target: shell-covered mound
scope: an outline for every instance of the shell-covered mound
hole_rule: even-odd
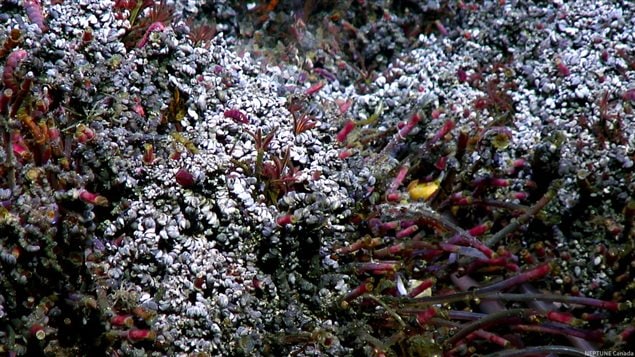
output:
[[[635,47],[633,6],[602,2],[428,1],[145,1],[67,1],[11,0],[0,3],[0,62],[3,66],[0,95],[0,352],[9,354],[84,355],[90,350],[106,355],[435,355],[584,353],[593,350],[623,350],[633,338],[634,159]]]
[[[339,124],[337,106],[311,93],[310,84],[297,82],[297,70],[260,65],[246,54],[238,57],[221,36],[193,37],[194,26],[174,17],[174,7],[160,2],[141,12],[123,2],[65,2],[34,10],[28,1],[22,6],[4,5],[5,68],[3,105],[4,134],[7,164],[3,165],[3,265],[7,270],[2,296],[3,350],[22,353],[30,343],[52,353],[74,353],[71,348],[94,344],[104,350],[143,351],[170,354],[197,351],[226,354],[241,351],[249,354],[270,344],[265,332],[334,327],[326,308],[334,304],[338,295],[335,263],[324,264],[338,239],[344,241],[342,221],[349,217],[358,187],[355,177],[338,156],[337,142],[331,139]],[[32,17],[32,11],[46,11],[45,20]],[[24,316],[12,323],[13,316]]]

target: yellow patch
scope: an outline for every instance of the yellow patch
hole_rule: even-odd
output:
[[[495,148],[499,150],[503,150],[507,148],[508,147],[510,143],[510,137],[504,134],[497,134],[492,140],[492,144]]]
[[[412,200],[425,200],[429,199],[432,195],[436,193],[439,188],[439,181],[437,180],[430,182],[421,183],[417,180],[413,180],[408,186],[408,191],[409,195]]]

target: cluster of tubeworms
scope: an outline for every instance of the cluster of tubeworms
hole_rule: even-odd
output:
[[[562,158],[564,138],[555,133],[545,136],[540,144],[528,151],[513,149],[517,100],[513,96],[519,82],[511,59],[485,66],[473,65],[461,67],[455,72],[457,83],[464,83],[480,93],[466,105],[435,105],[435,97],[425,101],[421,109],[389,127],[379,127],[382,105],[362,120],[347,120],[335,137],[342,145],[340,156],[370,170],[375,178],[364,205],[353,219],[359,230],[356,239],[336,250],[332,256],[358,278],[350,291],[343,296],[340,307],[362,322],[354,326],[351,338],[363,344],[366,352],[375,355],[447,355],[456,356],[495,353],[499,355],[528,355],[558,353],[579,355],[598,350],[624,350],[633,338],[633,285],[628,283],[633,255],[633,199],[627,196],[632,188],[629,158],[614,172],[589,176],[584,169],[576,182],[562,176],[562,166],[572,165]],[[600,146],[608,141],[616,145],[625,144],[620,118],[630,113],[629,90],[613,100],[614,118],[606,131],[607,93],[598,99],[599,127],[592,128],[584,123]],[[580,255],[590,256],[595,266],[607,267],[594,278],[569,267],[577,263]],[[594,205],[610,217],[596,217],[592,234],[576,215],[589,215],[589,206]],[[567,184],[583,196],[566,207],[557,198]],[[627,178],[615,187],[615,195],[604,188],[618,172]],[[599,247],[576,247],[564,237],[578,237]],[[563,64],[556,61],[554,71],[562,77],[571,74]],[[612,206],[603,207],[598,195]],[[592,236],[579,237],[578,229]],[[607,271],[613,283],[605,283]]]
[[[344,145],[344,154],[360,144],[360,140],[348,140],[359,131],[367,131],[358,135],[382,147],[380,153],[363,159],[377,167],[377,162],[391,162],[383,172],[387,178],[369,193],[368,206],[352,220],[360,227],[358,238],[335,252],[333,258],[345,263],[359,283],[341,299],[341,308],[354,311],[355,317],[366,323],[356,331],[373,355],[471,355],[512,349],[517,353],[582,353],[600,348],[620,348],[631,336],[634,328],[625,326],[616,314],[633,309],[632,300],[625,296],[609,296],[606,300],[584,297],[578,292],[555,293],[552,276],[560,273],[562,256],[545,245],[549,240],[549,205],[560,185],[558,178],[539,188],[530,178],[540,164],[536,158],[523,157],[497,162],[503,155],[511,137],[509,129],[502,127],[482,127],[472,134],[454,127],[452,116],[436,109],[414,114],[390,133],[378,133],[369,125],[359,128],[351,120],[344,125],[337,137]],[[633,213],[631,203],[625,207],[621,224],[629,228]],[[432,136],[422,131],[412,132],[414,127],[438,127]],[[622,252],[611,261],[627,261],[631,252]],[[487,173],[482,172],[484,167],[498,167]],[[528,243],[539,236],[544,240]]]

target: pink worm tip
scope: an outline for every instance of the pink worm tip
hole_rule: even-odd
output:
[[[423,311],[418,313],[416,317],[417,322],[422,326],[426,325],[426,324],[429,320],[437,315],[437,309],[433,307],[429,307],[429,308]]]
[[[409,121],[399,130],[398,135],[401,138],[405,138],[420,121],[421,117],[418,113],[414,113],[411,117]]]
[[[132,329],[127,332],[127,336],[129,340],[134,341],[138,341],[147,340],[151,341],[155,339],[156,338],[156,334],[154,331],[146,329]]]
[[[389,191],[392,191],[397,189],[401,184],[405,178],[408,172],[409,168],[408,166],[402,166],[399,170],[397,174],[391,183],[389,187]]]
[[[478,236],[482,235],[488,231],[491,228],[492,224],[490,223],[484,223],[479,225],[478,225],[468,230],[468,233],[473,236]]]
[[[116,315],[111,318],[111,324],[115,326],[123,326],[132,327],[134,324],[134,320],[132,316],[133,315]]]
[[[288,214],[281,216],[276,219],[276,223],[280,226],[285,226],[294,223],[295,219],[295,217],[291,214]]]
[[[419,227],[416,225],[412,225],[396,233],[396,238],[403,238],[409,236],[413,234],[419,230]]]
[[[104,196],[84,190],[82,190],[79,194],[79,199],[87,203],[96,205],[100,206],[104,206],[108,205],[108,201]]]
[[[318,82],[307,89],[305,92],[306,95],[312,95],[316,93],[322,89],[324,87],[325,83],[323,82]]]
[[[373,290],[373,285],[371,281],[367,280],[357,287],[348,293],[344,298],[342,302],[342,307],[346,308],[347,306],[348,308],[348,302],[349,302],[362,295]]]
[[[433,286],[436,282],[436,278],[432,277],[434,278],[430,278],[423,281],[408,293],[408,297],[414,298],[416,297],[424,291]]]
[[[549,311],[546,315],[546,316],[549,320],[566,324],[572,325],[576,325],[580,323],[571,313],[554,311]]]
[[[244,124],[249,124],[249,120],[248,115],[244,113],[237,109],[229,109],[224,112],[224,116],[232,119],[236,122]]]
[[[180,185],[184,187],[193,187],[196,182],[196,181],[193,175],[187,170],[182,168],[177,171],[177,172],[175,176],[176,182]]]
[[[352,120],[348,120],[344,125],[344,126],[337,135],[336,137],[337,141],[341,143],[345,141],[350,132],[355,128],[355,124]]]
[[[339,158],[343,160],[348,158],[354,155],[354,151],[349,149],[345,150],[342,150],[338,155]]]
[[[150,33],[155,32],[162,31],[165,29],[165,25],[162,22],[158,21],[153,23],[149,26],[141,40],[137,43],[137,48],[141,48],[145,46],[147,43]]]
[[[431,140],[431,143],[435,143],[437,141],[441,139],[445,136],[455,127],[455,122],[451,119],[449,119],[445,121],[443,126]]]

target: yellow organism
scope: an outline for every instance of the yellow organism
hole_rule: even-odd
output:
[[[409,195],[412,200],[427,200],[435,194],[438,190],[442,179],[442,175],[433,181],[420,183],[419,180],[413,180],[407,187]]]

